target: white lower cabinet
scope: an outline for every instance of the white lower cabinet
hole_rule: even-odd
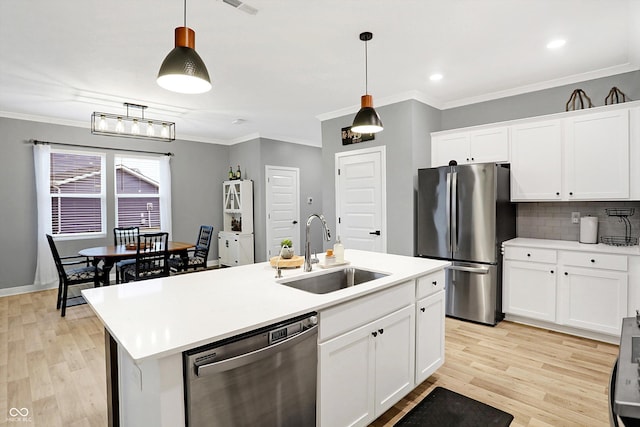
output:
[[[616,335],[620,335],[622,318],[627,317],[627,286],[628,278],[626,273],[587,268],[564,267],[560,281],[559,298],[560,303],[558,308],[559,318],[559,323],[603,333]]]
[[[444,325],[445,319],[445,290],[440,290],[434,294],[418,301],[416,305],[416,384],[420,384],[433,374],[438,367],[442,366],[445,356],[444,351],[445,329]]]
[[[622,319],[630,315],[628,290],[629,274],[628,256],[619,254],[590,251],[555,250],[551,248],[529,247],[514,247],[505,245],[505,257],[503,277],[503,309],[509,320],[509,315],[552,323],[556,325],[582,329],[586,331],[613,336],[620,336]],[[565,332],[573,333],[572,329],[566,328]]]
[[[546,321],[555,322],[556,318],[556,288],[557,266],[553,264],[506,260],[504,264],[504,283],[509,285],[503,285],[503,309],[505,313],[513,314]]]
[[[414,358],[415,328],[414,305],[410,305],[391,314],[321,344],[319,354],[321,363],[320,376],[320,418],[322,426],[356,426],[367,425],[407,394],[414,388]]]
[[[218,235],[218,246],[219,264],[226,266],[235,266],[248,264],[252,264],[254,261],[254,250],[253,233],[224,232],[220,231]]]

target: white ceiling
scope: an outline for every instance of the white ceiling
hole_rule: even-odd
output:
[[[0,0],[0,116],[26,118],[88,127],[91,112],[124,113],[123,101],[149,105],[145,117],[176,121],[177,138],[230,144],[259,136],[321,146],[320,120],[356,112],[364,89],[364,43],[357,37],[362,30],[374,33],[369,45],[369,89],[376,107],[406,99],[417,99],[442,110],[484,100],[640,69],[640,0],[246,0],[260,12],[252,16],[217,0],[188,0],[187,25],[196,31],[196,48],[212,76],[213,90],[201,95],[182,95],[163,90],[155,82],[160,63],[173,47],[174,27],[183,26],[183,1],[121,0],[100,1]],[[565,47],[552,52],[544,46],[558,36],[567,40]],[[445,76],[436,84],[428,79],[434,71]],[[236,119],[244,119],[243,124],[231,124]]]

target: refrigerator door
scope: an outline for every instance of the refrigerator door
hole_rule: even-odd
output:
[[[453,167],[452,186],[452,213],[452,258],[455,260],[485,263],[497,263],[496,228],[496,164],[473,164]]]
[[[451,227],[450,206],[451,189],[450,184],[452,176],[450,167],[440,167],[440,168],[418,169],[418,207],[417,230],[417,256],[447,259],[451,259],[451,250],[450,231]]]
[[[493,265],[454,262],[452,266],[446,269],[445,283],[446,295],[446,315],[487,324],[494,325],[501,319],[501,299],[499,293],[498,267]]]

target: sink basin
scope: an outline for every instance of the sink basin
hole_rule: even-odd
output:
[[[296,279],[280,283],[284,285],[308,292],[318,294],[324,294],[354,286],[387,276],[388,274],[361,269],[353,267],[347,267],[342,269],[331,271],[327,273]]]

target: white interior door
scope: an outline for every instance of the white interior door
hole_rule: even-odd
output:
[[[300,214],[299,179],[299,168],[294,168],[268,166],[264,167],[266,171],[266,239],[267,259],[279,255],[280,243],[283,239],[291,239],[296,254],[300,254],[303,249],[299,240],[300,232],[299,218]]]
[[[367,149],[350,151],[336,154],[336,230],[346,248],[357,249],[386,253],[386,155],[385,146]]]

